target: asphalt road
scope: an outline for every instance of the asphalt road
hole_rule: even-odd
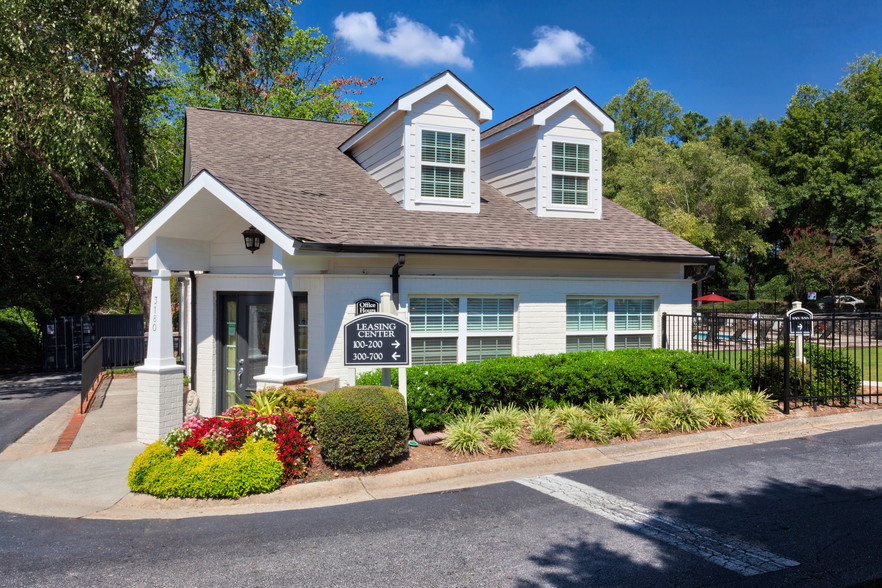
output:
[[[12,444],[34,426],[80,392],[80,372],[66,372],[64,373],[43,373],[0,377],[0,452]]]
[[[635,524],[613,520],[516,482],[452,492],[309,510],[256,515],[170,520],[114,521],[55,519],[0,514],[0,586],[82,586],[105,585],[146,586],[386,586],[876,586],[882,572],[882,425],[798,439],[598,468],[564,475],[565,483],[611,494],[609,504],[623,503],[630,513],[645,510],[681,529],[695,530],[693,550],[652,534],[655,523]],[[747,577],[698,554],[711,536],[734,545],[746,544],[795,565]]]

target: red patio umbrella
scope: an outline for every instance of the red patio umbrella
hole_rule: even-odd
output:
[[[717,294],[713,293],[692,299],[695,301],[708,302],[733,302],[733,300],[727,298]]]
[[[715,303],[718,302],[732,302],[734,301],[723,296],[713,293],[692,299],[695,301],[706,302],[712,302],[711,310],[713,314],[713,324],[717,324],[716,320]]]

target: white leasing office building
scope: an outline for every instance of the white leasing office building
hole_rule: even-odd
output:
[[[187,109],[184,188],[121,247],[123,256],[145,258],[154,284],[147,360],[138,370],[138,438],[153,441],[181,422],[183,369],[191,376],[203,416],[217,414],[258,387],[324,378],[354,383],[356,369],[344,366],[342,325],[355,316],[354,302],[397,290],[401,312],[411,321],[413,364],[476,361],[492,357],[593,349],[660,346],[660,313],[690,313],[691,284],[685,266],[712,264],[716,258],[601,196],[601,136],[613,131],[612,119],[576,87],[483,131],[479,128],[491,119],[491,108],[453,74],[445,71],[405,94],[364,126],[268,117],[203,109]],[[184,367],[173,358],[169,277],[183,278],[181,333]],[[260,248],[252,253],[244,246],[243,231],[256,229]]]

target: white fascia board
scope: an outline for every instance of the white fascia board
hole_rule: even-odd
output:
[[[458,95],[478,113],[479,125],[492,119],[492,108],[482,99],[452,74],[447,72],[428,83],[423,85],[400,97],[382,112],[375,117],[338,148],[345,153],[379,127],[395,113],[411,111],[416,103],[444,87],[448,87]]]
[[[300,246],[299,242],[286,234],[208,172],[203,170],[146,223],[135,232],[121,247],[123,258],[136,257],[135,253],[155,239],[160,229],[203,189],[207,191],[267,237],[273,243],[292,253]]]
[[[532,120],[534,125],[545,125],[548,119],[562,109],[572,103],[576,103],[581,108],[601,125],[601,134],[603,135],[614,132],[614,120],[602,110],[592,101],[579,90],[574,88],[549,105],[533,115]]]
[[[379,114],[373,118],[364,126],[343,143],[339,148],[344,153],[350,150],[356,144],[396,113],[400,111],[398,99]]]
[[[492,119],[492,109],[487,103],[455,77],[452,73],[447,72],[430,82],[403,96],[398,100],[399,108],[409,111],[413,108],[414,104],[446,86],[456,93],[468,104],[478,112],[479,124],[482,124]]]

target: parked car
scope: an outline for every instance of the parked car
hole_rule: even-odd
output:
[[[864,300],[855,297],[850,295],[837,295],[836,300],[837,308],[844,308],[848,310],[855,311],[860,306],[864,304]],[[820,309],[828,311],[833,309],[831,302],[832,302],[832,296],[827,296],[820,301]]]

